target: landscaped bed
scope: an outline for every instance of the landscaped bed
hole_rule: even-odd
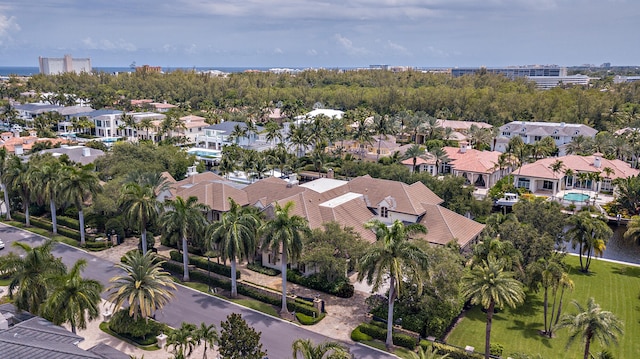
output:
[[[618,345],[607,348],[615,358],[640,358],[640,343],[637,339],[640,335],[640,298],[640,267],[630,266],[596,260],[592,262],[590,274],[580,273],[578,257],[568,255],[565,261],[569,266],[569,274],[575,285],[575,290],[565,294],[563,313],[575,313],[576,309],[570,301],[574,299],[585,307],[588,298],[593,297],[603,310],[610,311],[625,323],[625,332]],[[515,353],[540,354],[543,358],[574,359],[583,357],[584,347],[578,339],[568,350],[565,350],[568,336],[568,330],[554,331],[554,338],[550,339],[539,334],[544,322],[542,292],[529,294],[524,305],[514,310],[508,308],[494,315],[491,336],[492,343],[503,344],[505,357]],[[461,320],[447,338],[447,342],[463,347],[469,345],[475,347],[477,351],[483,351],[484,346],[486,314],[476,307],[466,313],[465,318]],[[595,354],[604,349],[594,340],[590,351]]]

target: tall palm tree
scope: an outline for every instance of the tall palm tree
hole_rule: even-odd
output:
[[[125,217],[130,223],[133,226],[140,230],[142,251],[145,255],[147,251],[147,227],[157,220],[161,208],[161,204],[158,200],[153,187],[149,184],[142,184],[135,182],[128,182],[123,185],[121,194],[119,200],[120,205],[123,211],[126,215]]]
[[[554,295],[554,302],[552,307],[555,311],[555,304],[557,293],[558,286],[560,290],[560,295],[557,309],[553,326],[551,327],[552,332],[554,328],[558,323],[561,316],[563,305],[563,300],[564,294],[566,290],[572,291],[575,287],[574,283],[569,276],[567,272],[562,273],[562,274]],[[552,336],[552,333],[549,335]]]
[[[274,258],[281,252],[282,297],[282,303],[281,312],[287,313],[286,292],[286,288],[287,268],[288,260],[294,261],[298,259],[302,251],[303,245],[303,238],[310,233],[310,231],[307,220],[300,216],[290,214],[294,206],[294,202],[288,202],[283,206],[276,202],[273,217],[262,225],[259,232],[261,233],[263,238],[262,245],[262,250],[270,250]]]
[[[422,290],[423,277],[427,266],[427,255],[421,248],[411,241],[411,236],[418,233],[427,233],[426,228],[419,224],[405,225],[401,220],[395,220],[390,226],[376,219],[366,223],[365,227],[373,230],[376,235],[376,241],[359,260],[359,269],[358,280],[360,281],[366,278],[369,285],[373,285],[373,291],[377,291],[389,277],[387,328],[386,346],[390,348],[393,344],[392,339],[393,312],[394,302],[401,292],[404,280],[409,279],[417,286],[419,295]]]
[[[59,196],[59,182],[60,176],[63,166],[59,160],[50,156],[40,156],[38,159],[38,164],[31,167],[30,177],[30,181],[36,185],[34,191],[40,203],[48,201],[49,202],[52,224],[52,229],[53,233],[57,234],[56,202]]]
[[[33,190],[35,186],[34,179],[30,174],[31,162],[24,162],[19,156],[12,155],[8,160],[7,167],[5,171],[2,175],[5,185],[8,190],[15,191],[21,199],[23,211],[25,215],[25,223],[28,228],[30,225],[30,216],[29,209],[33,195]]]
[[[74,334],[76,333],[76,328],[82,329],[86,329],[87,325],[87,319],[90,321],[99,318],[99,305],[101,301],[100,295],[103,289],[102,284],[96,280],[82,278],[81,272],[87,265],[86,259],[80,259],[74,265],[68,273],[55,275],[48,279],[50,290],[49,296],[43,305],[43,316],[55,324],[59,325],[66,322],[70,323],[71,329]]]
[[[204,213],[208,210],[208,206],[198,203],[197,197],[191,196],[186,200],[179,196],[176,199],[167,201],[166,204],[167,211],[162,215],[161,220],[167,232],[175,232],[180,233],[180,237],[182,241],[183,255],[183,266],[184,270],[183,281],[189,281],[188,258],[188,242],[189,238],[193,239],[195,235],[200,234],[206,225],[206,220]]]
[[[9,156],[7,151],[5,147],[1,147],[0,150],[0,188],[3,192],[4,199],[4,204],[6,211],[6,220],[11,220],[10,206],[9,199],[9,192],[10,188],[7,184],[6,179],[7,178],[6,173],[9,167]]]
[[[481,304],[487,311],[487,318],[485,334],[485,359],[488,359],[490,354],[490,340],[493,314],[496,307],[501,308],[507,305],[514,308],[523,302],[525,295],[520,282],[513,278],[514,272],[504,271],[504,263],[495,259],[491,256],[488,260],[484,261],[482,265],[476,266],[467,273],[462,279],[462,295],[473,304]]]
[[[600,306],[596,303],[592,296],[587,302],[586,308],[576,301],[572,301],[578,312],[574,314],[567,314],[562,317],[558,325],[558,329],[565,328],[569,329],[570,333],[569,339],[567,343],[567,348],[579,337],[585,344],[584,359],[590,359],[590,346],[593,339],[597,339],[600,343],[606,347],[612,344],[617,344],[618,337],[624,334],[623,326],[623,322],[612,313],[608,311],[603,311]]]
[[[337,342],[329,341],[316,345],[309,339],[296,339],[292,345],[293,359],[350,359],[352,356],[347,348],[343,345]]]
[[[173,291],[176,287],[169,273],[165,272],[160,265],[164,262],[158,260],[153,253],[150,252],[144,255],[136,251],[126,253],[121,263],[115,265],[121,269],[124,270],[125,274],[116,276],[110,279],[112,285],[106,290],[111,292],[108,300],[111,301],[116,309],[120,309],[126,301],[129,305],[129,315],[136,319],[140,317],[145,318],[152,316],[155,311],[163,308],[174,296]]]
[[[146,140],[149,140],[149,129],[154,127],[153,122],[154,121],[150,118],[143,118],[138,124],[139,128],[147,130],[146,131]]]
[[[433,157],[435,159],[436,171],[435,175],[437,175],[442,172],[441,167],[443,167],[443,163],[449,162],[450,160],[447,153],[446,152],[443,148],[439,147],[434,147],[429,151],[430,153]]]
[[[230,207],[229,211],[224,213],[219,221],[212,224],[208,227],[206,235],[207,247],[213,250],[218,249],[225,264],[229,258],[231,266],[231,279],[232,283],[231,296],[236,297],[237,293],[236,264],[237,260],[241,260],[254,253],[257,247],[257,233],[261,224],[257,213],[250,208],[243,208],[231,198],[229,198]]]
[[[203,322],[200,326],[196,328],[194,332],[194,336],[198,344],[198,345],[203,344],[203,359],[207,359],[207,345],[209,348],[213,348],[215,344],[217,344],[219,340],[218,333],[214,324],[208,325]]]
[[[274,121],[270,121],[265,124],[265,130],[266,134],[265,139],[275,145],[276,140],[278,140],[278,142],[282,142],[283,138],[280,125]]]
[[[373,137],[373,132],[371,127],[369,123],[369,117],[362,116],[356,119],[355,126],[351,135],[353,140],[359,144],[360,149],[360,153],[361,159],[364,159],[365,154],[366,150],[366,144],[371,144]]]
[[[544,333],[551,338],[551,332],[552,320],[549,320],[549,290],[555,291],[555,289],[559,286],[564,270],[561,260],[561,257],[554,253],[550,258],[541,258],[536,262],[535,262],[528,268],[535,278],[537,277],[540,285],[543,289],[543,301],[544,323]],[[551,315],[554,314],[552,308]]]
[[[379,160],[380,155],[382,140],[387,140],[389,135],[395,135],[396,131],[395,121],[387,115],[381,116],[379,115],[374,117],[373,125],[372,129],[374,133],[378,134],[378,146],[376,160]]]
[[[413,172],[417,174],[417,158],[424,154],[424,150],[418,144],[414,144],[405,152],[405,156],[407,159],[410,158],[413,160]]]
[[[553,172],[554,176],[557,176],[560,172],[561,174],[565,166],[562,160],[556,160],[550,166],[549,164],[549,168]],[[558,188],[557,188],[560,184],[560,179],[562,178],[559,178],[557,184],[554,188],[552,199],[553,199],[558,191]]]
[[[81,240],[81,246],[85,246],[85,221],[83,208],[86,202],[102,190],[99,180],[95,172],[90,171],[86,169],[72,166],[64,166],[61,172],[61,176],[59,180],[60,192],[60,197],[64,200],[74,203],[78,212]]]
[[[636,215],[633,215],[627,225],[627,229],[624,233],[623,238],[626,240],[632,240],[635,242],[639,242],[640,240],[640,216]]]
[[[46,300],[48,292],[48,280],[51,275],[60,275],[66,273],[66,268],[59,258],[55,258],[51,252],[55,242],[51,240],[47,240],[41,246],[33,247],[21,242],[14,242],[11,246],[21,249],[26,253],[22,256],[12,253],[0,258],[0,272],[4,273],[10,276],[11,280],[8,289],[10,298],[14,300],[14,304],[18,309],[28,311],[33,314],[39,315],[42,303]]]
[[[608,240],[612,235],[612,230],[604,221],[599,218],[593,218],[589,212],[580,212],[570,217],[568,222],[572,227],[566,232],[566,237],[572,244],[573,248],[579,246],[579,258],[582,272],[588,272],[590,267],[591,261],[593,255],[601,255],[606,248],[606,244]],[[583,263],[583,256],[586,257]]]

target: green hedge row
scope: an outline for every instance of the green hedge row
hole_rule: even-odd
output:
[[[370,336],[375,339],[379,340],[384,341],[386,340],[387,330],[378,326],[373,324],[363,323],[356,328],[362,333]],[[399,346],[404,347],[411,350],[414,350],[418,342],[416,338],[405,334],[399,333],[393,333],[392,336],[393,344]]]
[[[57,222],[58,224],[69,228],[78,231],[80,230],[80,227],[79,220],[74,218],[63,216],[57,216]]]
[[[278,298],[264,294],[238,282],[238,293],[265,303],[277,306],[281,306],[281,298]],[[211,283],[212,286],[222,288],[226,290],[231,290],[231,281],[214,277],[210,277],[198,270],[189,271],[191,280],[206,284]],[[316,310],[313,306],[306,304],[306,301],[288,299],[287,304],[288,310],[303,314],[308,316],[322,319],[324,316]],[[162,266],[165,270],[176,275],[181,275],[183,272],[183,267],[181,264],[169,261],[165,261]]]
[[[313,325],[317,323],[323,319],[326,315],[325,313],[320,314],[320,315],[315,317],[306,315],[302,313],[296,312],[295,315],[298,321],[303,325]]]
[[[349,298],[353,296],[354,292],[354,286],[350,284],[348,280],[344,278],[331,282],[328,281],[319,274],[313,274],[307,277],[306,277],[296,270],[287,270],[287,280],[294,283],[316,290],[343,298]]]
[[[253,271],[270,276],[277,276],[281,274],[281,271],[273,268],[266,267],[261,264],[256,262],[257,263],[248,263],[247,268]]]
[[[230,278],[231,276],[231,268],[227,266],[218,263],[214,261],[207,262],[207,258],[200,257],[190,253],[189,258],[189,264],[195,265],[198,268],[205,270],[209,270],[214,273]],[[183,258],[182,255],[179,251],[173,250],[169,252],[171,259],[178,262],[182,262]],[[240,279],[241,275],[240,271],[236,271],[236,279]]]
[[[461,348],[456,347],[441,343],[434,342],[430,345],[435,348],[438,354],[443,355],[448,354],[448,358],[453,359],[482,359],[484,356],[477,353],[470,353]],[[426,346],[421,344],[423,348]]]

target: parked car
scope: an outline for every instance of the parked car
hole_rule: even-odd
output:
[[[5,247],[5,245],[3,241],[1,239],[0,242],[0,249],[4,249]]]

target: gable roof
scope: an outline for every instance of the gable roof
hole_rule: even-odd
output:
[[[588,156],[570,155],[559,157],[550,157],[538,160],[536,162],[523,165],[520,169],[515,170],[513,173],[522,176],[551,179],[561,179],[564,175],[565,169],[570,169],[576,173],[581,172],[595,172],[600,173],[602,177],[607,177],[611,179],[622,178],[627,178],[633,176],[637,176],[640,172],[640,170],[632,168],[628,163],[620,160],[611,160],[598,156],[592,155]],[[562,161],[564,168],[561,172],[555,173],[550,169],[551,165],[557,160]],[[605,168],[609,168],[614,171],[611,175],[607,175],[603,172]],[[600,159],[600,167],[595,167],[596,158]]]
[[[199,203],[207,205],[213,210],[221,212],[226,212],[231,208],[228,199],[231,198],[240,205],[244,206],[249,204],[247,193],[241,189],[246,186],[225,179],[211,172],[204,172],[196,174],[174,184],[175,191],[171,193],[172,197],[179,197],[188,198],[193,196],[198,198]]]
[[[369,175],[365,175],[354,179],[348,182],[349,191],[363,194],[368,207],[375,207],[388,197],[392,197],[395,202],[395,206],[389,209],[398,212],[416,215],[421,215],[425,211],[422,203],[440,204],[444,201],[436,195],[421,182],[417,182],[411,185],[396,181],[373,178]]]

